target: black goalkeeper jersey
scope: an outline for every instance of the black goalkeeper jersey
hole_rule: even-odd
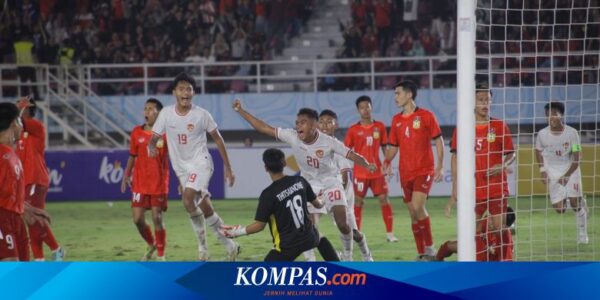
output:
[[[268,222],[273,240],[275,250],[281,252],[282,250],[302,248],[310,249],[316,246],[318,242],[318,233],[309,218],[309,214],[307,208],[307,202],[315,200],[316,196],[308,182],[302,176],[287,176],[275,181],[261,193],[255,217],[255,220],[262,222]]]

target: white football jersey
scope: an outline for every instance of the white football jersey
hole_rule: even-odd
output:
[[[307,144],[300,140],[295,130],[277,128],[277,138],[282,141],[290,145],[295,157],[301,171],[301,175],[313,186],[313,189],[324,189],[335,186],[341,185],[340,175],[340,171],[334,158],[335,152],[345,158],[350,151],[345,145],[336,139],[318,131],[316,140],[312,144]],[[315,190],[316,194],[320,191]]]
[[[185,115],[180,115],[176,110],[175,105],[171,105],[162,109],[152,129],[155,134],[162,135],[166,133],[170,160],[173,167],[178,176],[188,173],[192,170],[197,170],[199,165],[205,165],[209,160],[212,167],[212,159],[208,151],[206,133],[216,129],[217,125],[210,113],[206,110],[198,106],[194,105],[190,111]]]
[[[549,126],[539,131],[536,140],[535,146],[537,150],[541,151],[544,161],[544,165],[550,176],[563,176],[572,164],[573,146],[580,147],[580,140],[578,132],[572,127],[565,125],[563,132],[558,135],[551,133]]]

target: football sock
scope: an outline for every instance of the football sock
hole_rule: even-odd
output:
[[[189,214],[192,227],[198,241],[198,247],[199,251],[204,252],[208,251],[208,248],[206,239],[205,220],[204,216],[198,207],[195,212]]]
[[[367,241],[366,235],[362,234],[362,239],[359,241],[357,241],[359,248],[363,257],[366,256],[370,255],[370,250],[368,246]],[[354,233],[355,236],[358,234]]]
[[[411,225],[413,234],[417,249],[417,251],[419,255],[423,255],[425,251],[424,246],[422,235],[419,224],[417,223]]]
[[[385,224],[386,232],[388,232],[388,233],[393,231],[393,217],[392,208],[390,203],[387,203],[381,206],[381,212],[383,220]]]
[[[448,246],[448,242],[444,242],[440,247],[436,255],[436,261],[442,261],[447,257],[451,256],[453,254],[450,250]]]
[[[585,205],[583,201],[580,201],[580,206],[575,212],[577,224],[577,227],[580,234],[587,234],[587,211],[583,205]]]
[[[143,229],[141,233],[141,235],[148,245],[154,245],[154,239],[152,235],[152,231],[150,226],[148,225],[146,225]]]
[[[49,226],[45,226],[43,232],[41,233],[41,237],[42,237],[45,244],[49,247],[51,251],[56,251],[59,247],[59,245],[56,240],[54,236],[52,231]]]
[[[362,229],[361,228],[362,220],[362,215],[363,207],[361,206],[354,206],[354,212],[357,225],[358,230]]]
[[[340,239],[342,243],[343,249],[343,253],[345,257],[345,259],[351,260],[352,259],[353,245],[353,237],[352,239],[353,234],[351,230],[349,234],[344,234],[340,233]]]
[[[422,232],[423,241],[425,246],[429,247],[433,246],[433,242],[431,228],[429,215],[425,219],[421,220],[419,220],[420,226],[420,228]]]
[[[222,225],[224,224],[222,219],[220,218],[216,212],[214,212],[211,216],[206,219],[207,225],[210,226],[217,236],[218,240],[224,245],[226,246],[227,251],[233,251],[236,245],[233,241],[233,240],[227,237],[219,230]]]
[[[164,256],[164,252],[166,245],[166,229],[162,229],[160,230],[156,229],[155,232],[156,241],[157,255],[161,257]]]
[[[44,259],[43,244],[43,240],[41,236],[41,231],[42,227],[37,224],[32,225],[28,226],[29,231],[30,243],[31,248],[34,259]]]
[[[304,252],[303,253],[304,256],[306,261],[311,262],[317,261],[316,260],[316,256],[314,250],[315,249],[311,249]]]
[[[319,252],[325,261],[340,261],[340,260],[335,250],[329,240],[325,237],[321,237],[317,248],[318,248]]]

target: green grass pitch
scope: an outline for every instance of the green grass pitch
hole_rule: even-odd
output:
[[[109,203],[101,201],[88,202],[56,202],[47,204],[47,208],[53,219],[52,228],[59,243],[67,249],[67,261],[138,261],[144,254],[146,247],[131,220],[131,210],[129,201]],[[600,216],[600,199],[588,197],[589,214],[588,227],[590,241],[589,245],[577,245],[575,219],[572,210],[561,216],[554,212],[545,198],[523,198],[510,200],[510,205],[517,210],[517,220],[515,240],[515,256],[518,261],[552,261],[573,260],[588,261],[600,259],[600,241],[599,237],[600,223],[596,216]],[[377,199],[367,198],[363,214],[363,231],[367,236],[375,261],[414,261],[416,252],[410,225],[410,218],[401,198],[391,198],[394,209],[394,231],[400,242],[396,243],[386,243],[384,226]],[[193,261],[197,259],[197,243],[192,231],[189,220],[180,201],[172,200],[166,213],[167,242],[166,255],[168,261]],[[427,207],[430,214],[435,246],[456,237],[456,217],[446,218],[443,213],[447,198],[433,197],[428,200]],[[247,200],[213,200],[215,208],[226,224],[248,224],[253,220],[257,199]],[[269,233],[266,228],[263,232],[250,236],[237,238],[242,248],[239,261],[261,261],[272,246]],[[336,249],[340,249],[339,236],[330,217],[322,217],[320,231],[330,239]],[[211,261],[219,261],[225,259],[225,251],[211,230],[207,228]],[[361,261],[360,253],[355,243],[354,260]],[[151,217],[148,211],[146,221],[151,225]],[[50,254],[46,247],[46,257],[50,261]],[[304,260],[302,256],[297,260]]]

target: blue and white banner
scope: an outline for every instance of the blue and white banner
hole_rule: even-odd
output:
[[[525,299],[596,299],[600,293],[600,288],[596,281],[600,276],[600,263],[367,263],[280,263],[276,264],[256,263],[79,263],[0,263],[0,287],[2,291],[2,299],[146,299],[221,299],[306,298],[323,297],[330,299],[482,299],[488,300]]]
[[[108,201],[130,199],[131,195],[129,190],[125,193],[120,192],[121,183],[129,155],[128,150],[100,150],[96,151],[46,151],[46,161],[50,176],[50,182],[47,200],[68,201],[99,200]],[[224,177],[223,162],[217,150],[209,149],[214,161],[215,169],[208,188],[215,198],[224,198]],[[176,177],[171,169],[170,174],[169,199],[181,199],[177,192],[178,184]]]

